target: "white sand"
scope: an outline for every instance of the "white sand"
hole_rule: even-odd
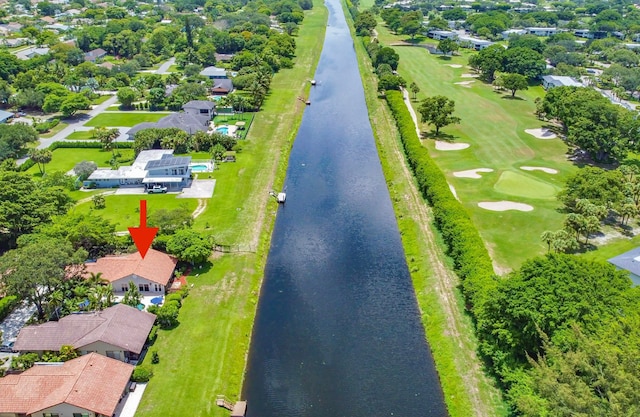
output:
[[[544,128],[537,128],[535,129],[526,129],[525,132],[539,139],[553,139],[557,137],[553,132],[548,129]]]
[[[473,74],[465,73],[460,76],[463,78],[477,78],[480,76],[477,74]]]
[[[470,88],[471,87],[470,84],[476,81],[474,80],[469,81],[455,82],[454,84],[463,86],[464,87]]]
[[[480,171],[484,173],[493,172],[493,169],[487,168],[477,168],[479,169],[474,169],[463,171],[454,172],[453,174],[455,177],[462,178],[469,178],[478,179],[482,178],[480,174],[479,176]]]
[[[449,187],[454,197],[459,201],[460,201],[457,195],[457,193],[454,187],[452,186],[454,185],[449,184]]]
[[[447,151],[456,150],[460,150],[468,148],[470,145],[467,143],[453,143],[442,141],[435,140],[436,144],[435,146],[436,150]]]
[[[508,201],[499,201],[497,202],[482,202],[478,203],[478,206],[485,209],[493,211],[499,211],[516,210],[526,212],[534,210],[533,206],[527,204]]]
[[[537,167],[525,166],[521,166],[520,169],[527,171],[542,171],[546,173],[552,174],[556,174],[559,172],[555,169],[546,167]]]
[[[456,64],[446,64],[446,66],[448,66],[452,68],[462,68],[462,65]]]

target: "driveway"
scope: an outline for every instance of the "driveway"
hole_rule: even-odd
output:
[[[196,198],[200,199],[205,198],[211,198],[213,194],[215,186],[216,181],[215,179],[207,180],[194,179],[191,183],[191,186],[187,188],[184,188],[182,193],[177,196],[177,198]]]
[[[3,337],[3,342],[15,341],[19,332],[29,319],[35,314],[36,310],[35,306],[32,305],[23,301],[13,312],[0,323],[0,331],[2,331]]]

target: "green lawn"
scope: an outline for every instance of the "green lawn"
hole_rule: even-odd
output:
[[[162,208],[169,210],[179,207],[185,207],[190,211],[195,210],[197,203],[197,199],[178,199],[175,194],[154,194],[150,195],[109,195],[105,196],[106,204],[106,209],[95,210],[91,201],[84,202],[77,205],[72,209],[73,212],[87,214],[99,215],[115,224],[117,231],[126,231],[127,227],[138,226],[140,222],[139,211],[139,202],[143,199],[147,200],[148,214],[150,215],[155,211]],[[114,190],[101,190],[104,191],[116,191]]]
[[[214,260],[213,269],[194,270],[189,281],[194,285],[180,312],[180,326],[170,331],[161,331],[153,348],[159,352],[161,362],[153,366],[154,376],[148,385],[137,412],[137,417],[174,416],[228,416],[228,411],[214,405],[216,395],[223,394],[232,399],[239,399],[258,295],[275,215],[276,205],[268,195],[267,190],[280,188],[284,180],[288,155],[305,106],[295,98],[308,92],[308,79],[312,77],[323,44],[327,13],[320,0],[315,0],[313,10],[305,12],[305,21],[296,40],[295,68],[283,70],[275,75],[271,84],[271,92],[254,122],[236,163],[223,164],[213,175],[217,180],[214,195],[208,202],[207,210],[196,220],[194,226],[197,230],[210,230],[221,243],[255,245],[255,253],[228,254]],[[148,198],[150,211],[157,200]],[[107,210],[116,205],[107,200]]]
[[[65,138],[68,140],[82,140],[95,139],[94,132],[94,130],[90,130],[88,131],[77,131],[72,133]]]
[[[101,95],[97,98],[91,101],[93,105],[98,105],[106,101],[112,97],[111,95],[108,95],[104,94],[106,95]]]
[[[56,126],[47,132],[43,134],[38,135],[43,138],[48,138],[52,137],[56,134],[61,131],[66,127],[69,125],[61,120]]]
[[[112,153],[109,151],[104,151],[100,149],[78,148],[80,149],[70,148],[58,148],[53,151],[52,161],[45,166],[46,172],[52,172],[59,171],[66,172],[72,169],[78,162],[85,161],[94,161],[100,167],[110,167],[109,161],[112,159]],[[133,149],[119,149],[118,152],[121,155],[120,160],[133,159]],[[36,175],[41,175],[36,164],[26,172]]]
[[[111,113],[102,113],[98,115],[85,124],[85,126],[98,127],[104,126],[107,127],[131,127],[143,122],[155,122],[167,115],[167,113],[145,112],[132,113],[120,112],[115,112]]]
[[[466,206],[485,241],[499,270],[517,268],[524,260],[547,250],[540,238],[542,231],[562,228],[563,215],[557,211],[558,204],[552,197],[554,192],[562,188],[566,177],[578,169],[566,160],[567,147],[560,139],[540,140],[526,133],[525,129],[537,128],[545,125],[534,116],[535,97],[542,97],[544,92],[541,87],[535,86],[526,91],[518,91],[514,100],[508,98],[510,93],[498,92],[480,80],[461,76],[472,71],[466,66],[470,52],[462,49],[461,55],[446,59],[431,55],[425,48],[405,47],[394,47],[400,58],[399,72],[408,83],[415,82],[421,90],[417,98],[418,102],[428,96],[445,95],[456,102],[456,115],[461,118],[461,124],[444,127],[441,132],[452,136],[453,142],[470,143],[471,147],[460,151],[437,151],[432,139],[424,139],[425,145],[444,172],[462,202]],[[533,205],[534,211],[525,213],[517,211],[493,212],[478,208],[478,202],[508,200]],[[453,172],[478,168],[492,168],[493,173],[483,174],[481,179],[456,178]],[[378,25],[381,43],[387,45],[401,38],[391,34],[384,26]],[[559,171],[556,175],[540,172],[521,171],[520,166],[550,167]],[[473,81],[467,88],[455,82]],[[422,131],[428,134],[432,126],[422,125]],[[417,111],[418,103],[414,101],[413,106]],[[460,69],[449,65],[463,65]]]

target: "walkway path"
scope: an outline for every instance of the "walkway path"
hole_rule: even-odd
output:
[[[409,92],[405,89],[403,87],[402,91],[404,100],[407,107],[410,113],[416,127],[416,131],[419,139],[420,137],[421,139],[422,135],[419,126],[418,119],[416,114],[412,106],[410,101]]]

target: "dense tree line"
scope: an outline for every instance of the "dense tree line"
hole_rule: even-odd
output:
[[[594,160],[598,162],[607,162],[618,161],[625,157],[630,150],[636,149],[640,133],[640,124],[636,117],[635,113],[612,103],[598,92],[592,89],[572,87],[558,87],[549,90],[542,101],[538,103],[537,115],[542,118],[561,122],[568,143],[584,151]]]

